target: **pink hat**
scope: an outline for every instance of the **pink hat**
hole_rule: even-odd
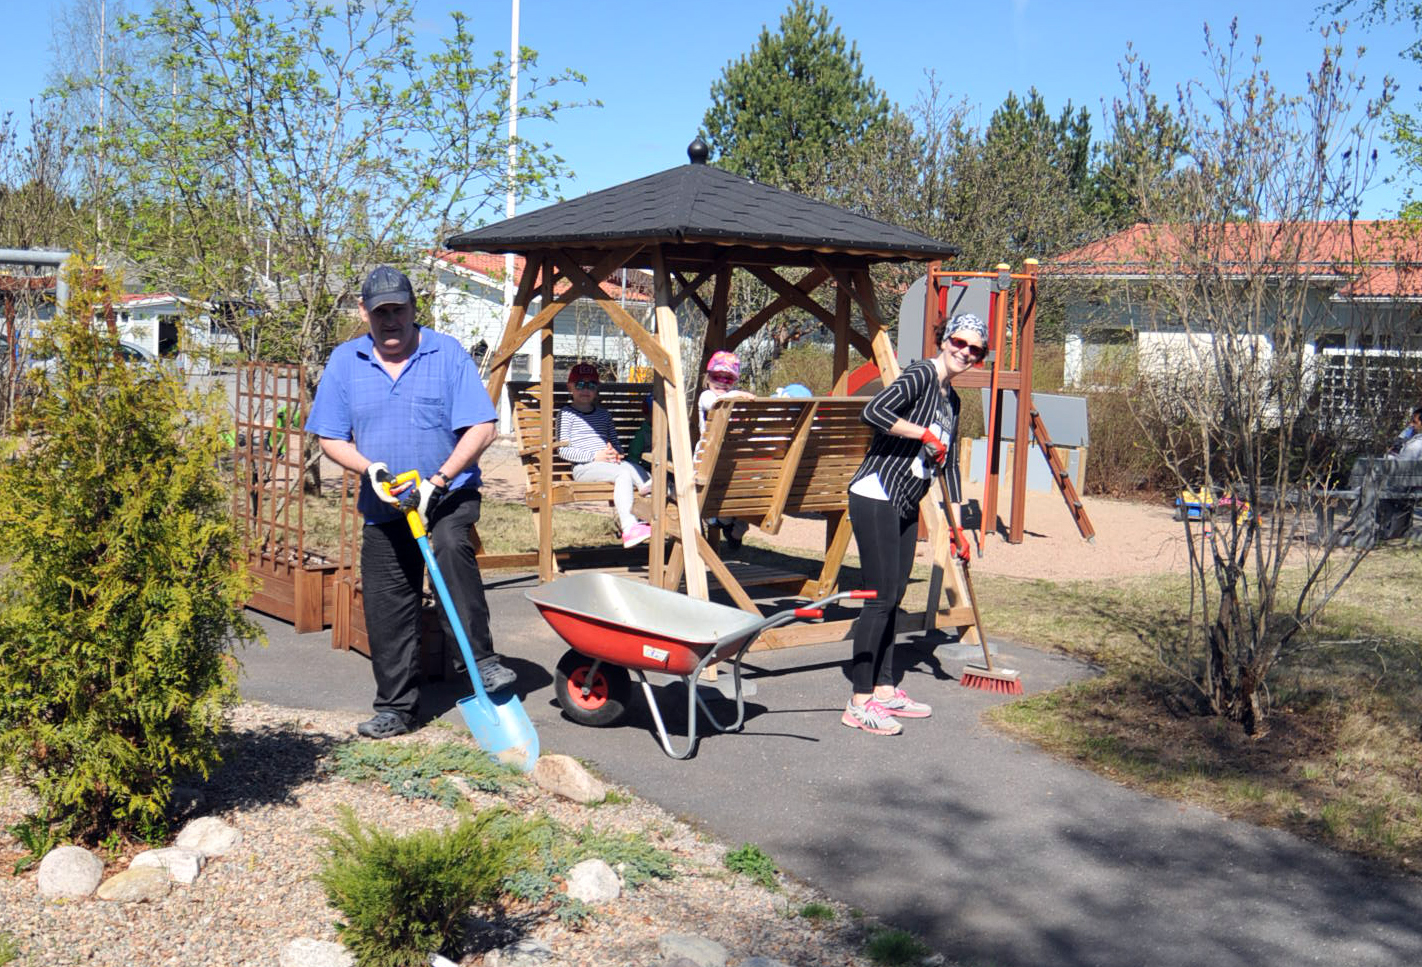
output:
[[[725,373],[736,379],[739,378],[741,366],[738,358],[734,353],[727,351],[715,351],[707,363],[707,373]]]

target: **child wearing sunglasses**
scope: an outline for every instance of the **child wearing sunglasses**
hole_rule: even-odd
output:
[[[613,503],[619,522],[624,548],[630,548],[646,541],[651,535],[650,525],[633,515],[632,508],[635,493],[649,493],[651,475],[635,461],[626,460],[611,413],[597,404],[599,373],[592,363],[579,363],[569,371],[568,388],[573,401],[560,409],[557,436],[565,444],[558,449],[558,455],[573,464],[572,475],[575,481],[605,481],[614,483]]]
[[[877,598],[867,601],[855,625],[851,661],[851,697],[841,717],[842,724],[876,735],[897,735],[903,730],[899,720],[931,716],[931,706],[911,699],[898,684],[903,672],[895,666],[896,613],[909,579],[918,531],[919,504],[940,472],[946,475],[952,519],[958,521],[962,486],[955,452],[960,399],[951,385],[952,378],[973,366],[986,353],[987,327],[978,316],[964,312],[935,331],[938,354],[912,364],[867,403],[861,418],[876,429],[868,453],[849,486],[848,510],[861,561],[862,587],[877,591]]]

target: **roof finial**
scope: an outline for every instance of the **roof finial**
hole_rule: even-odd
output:
[[[687,154],[691,164],[705,164],[709,155],[709,148],[699,135],[688,145]]]

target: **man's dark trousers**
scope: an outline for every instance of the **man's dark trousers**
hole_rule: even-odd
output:
[[[394,712],[410,724],[417,720],[420,674],[419,632],[424,560],[404,518],[363,528],[361,573],[365,620],[376,687],[375,712]],[[481,500],[477,487],[463,487],[451,494],[435,507],[428,528],[433,552],[452,599],[465,626],[476,662],[492,654],[488,609],[474,547],[469,538],[471,526],[480,518]],[[455,642],[454,632],[441,604],[435,603],[448,642]]]

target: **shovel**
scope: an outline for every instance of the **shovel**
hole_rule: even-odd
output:
[[[438,566],[417,508],[407,499],[401,502],[407,522],[424,558],[432,583],[454,633],[475,691],[474,695],[459,700],[456,704],[476,743],[499,762],[515,767],[526,773],[532,771],[539,755],[539,740],[534,727],[518,696],[510,690],[492,696],[487,693],[478,670],[467,635]],[[410,470],[395,478],[396,484],[413,481],[410,495],[416,495],[420,479],[418,471]]]

